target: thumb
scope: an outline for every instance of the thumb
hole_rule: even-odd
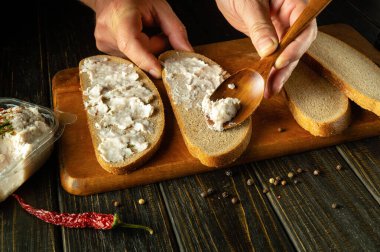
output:
[[[241,12],[243,12],[241,17],[244,23],[245,23],[247,35],[249,36],[260,57],[264,57],[269,55],[273,53],[276,49],[278,45],[278,37],[275,30],[270,17],[269,1],[244,1],[245,5]]]

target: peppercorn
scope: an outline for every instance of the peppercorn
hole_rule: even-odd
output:
[[[342,167],[339,163],[336,167],[336,170],[340,171],[342,168]]]
[[[116,200],[113,200],[112,203],[114,207],[116,207],[120,206],[120,202]]]
[[[273,184],[275,182],[274,178],[270,178],[269,181],[270,184]]]
[[[231,199],[232,204],[237,204],[239,202],[238,198],[234,197]]]
[[[280,133],[285,131],[285,129],[280,127],[276,129],[278,130],[276,131],[280,132]]]
[[[293,172],[289,172],[288,175],[288,176],[291,180],[294,176],[294,173]]]
[[[284,180],[282,180],[281,183],[282,186],[285,186],[287,182]]]
[[[213,194],[214,193],[214,189],[212,188],[208,188],[207,193],[209,195]]]
[[[141,198],[138,200],[139,205],[140,204],[141,205],[145,204],[145,200]]]
[[[208,196],[207,193],[208,192],[201,192],[201,194],[200,194],[202,198],[206,198]]]
[[[302,168],[298,168],[297,171],[298,175],[299,174],[303,172],[303,169]]]
[[[254,184],[254,180],[252,179],[248,179],[247,181],[247,185],[251,186],[252,185]]]
[[[232,171],[230,170],[226,170],[225,173],[226,176],[232,176]]]
[[[227,193],[226,191],[222,193],[222,197],[225,198],[229,197],[228,191]]]
[[[318,176],[320,173],[321,172],[317,169],[313,171],[313,175]]]

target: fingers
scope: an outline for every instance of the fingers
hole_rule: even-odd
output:
[[[173,48],[177,50],[194,51],[188,39],[187,33],[185,27],[175,14],[169,5],[166,1],[157,1],[157,18],[162,30],[167,36]]]
[[[264,57],[269,55],[275,51],[278,45],[278,38],[270,17],[269,5],[268,1],[244,1],[244,6],[240,6],[242,12],[241,17],[247,28],[248,35],[251,39],[254,46],[261,57]]]
[[[296,61],[291,63],[287,66],[281,69],[273,69],[270,75],[269,82],[265,89],[264,94],[264,98],[269,98],[274,95],[280,92],[280,91],[285,83],[289,78],[291,74],[297,65],[299,61],[299,60]]]
[[[317,35],[317,29],[316,20],[313,20],[305,30],[292,42],[286,48],[277,59],[275,63],[275,68],[280,69],[286,66],[295,61],[299,60],[302,56],[307,50],[315,39]]]
[[[301,57],[307,50],[311,44],[315,39],[317,35],[317,26],[315,18],[302,33],[291,43],[288,46],[276,61],[275,66],[278,69],[280,69],[295,61],[299,60]],[[281,10],[279,13],[279,20],[283,22],[288,19],[288,25],[293,25],[297,19],[306,7],[306,3],[302,0],[293,0],[282,4]]]
[[[153,77],[157,78],[161,78],[161,66],[159,62],[149,49],[150,44],[154,44],[152,42],[159,41],[162,45],[162,40],[158,37],[152,38],[152,41],[151,41],[146,34],[142,33],[142,22],[141,17],[139,13],[136,9],[126,10],[122,11],[121,15],[115,18],[113,29],[114,36],[116,39],[118,49],[139,67],[145,71],[149,72]]]

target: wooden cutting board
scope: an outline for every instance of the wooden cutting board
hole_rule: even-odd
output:
[[[159,150],[150,161],[137,171],[126,175],[114,175],[103,170],[97,162],[92,145],[82,101],[77,68],[61,70],[53,77],[53,89],[54,109],[75,114],[78,118],[74,124],[67,126],[59,144],[60,174],[62,186],[67,192],[78,195],[86,195],[136,186],[213,170],[218,168],[206,167],[190,155],[184,143],[177,125],[161,81],[155,81],[164,101],[166,117],[166,124],[164,140]],[[269,100],[264,100],[260,107],[253,117],[253,129],[252,138],[246,152],[234,165],[315,149],[371,136],[380,135],[380,119],[372,113],[353,106],[353,121],[351,125],[343,134],[327,138],[314,137],[304,130],[296,123],[288,109],[282,96],[278,96]],[[231,73],[247,65],[258,58],[249,39],[236,40],[205,45],[196,47],[196,51],[214,60]],[[380,65],[380,53],[354,29],[345,25],[331,25],[320,28],[324,31],[337,37],[363,52]],[[277,132],[279,127],[286,129],[283,133]]]

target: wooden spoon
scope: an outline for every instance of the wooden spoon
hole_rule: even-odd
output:
[[[240,99],[240,108],[236,116],[231,121],[224,124],[223,127],[226,129],[236,126],[245,121],[258,107],[262,100],[266,83],[267,83],[270,72],[277,58],[284,50],[307,26],[332,0],[310,0],[308,4],[296,21],[290,28],[285,35],[274,53],[268,56],[263,58],[252,66],[241,70],[235,73],[225,80],[213,93],[210,98],[213,101],[228,97]],[[235,85],[235,89],[230,89],[227,85],[232,83]]]

